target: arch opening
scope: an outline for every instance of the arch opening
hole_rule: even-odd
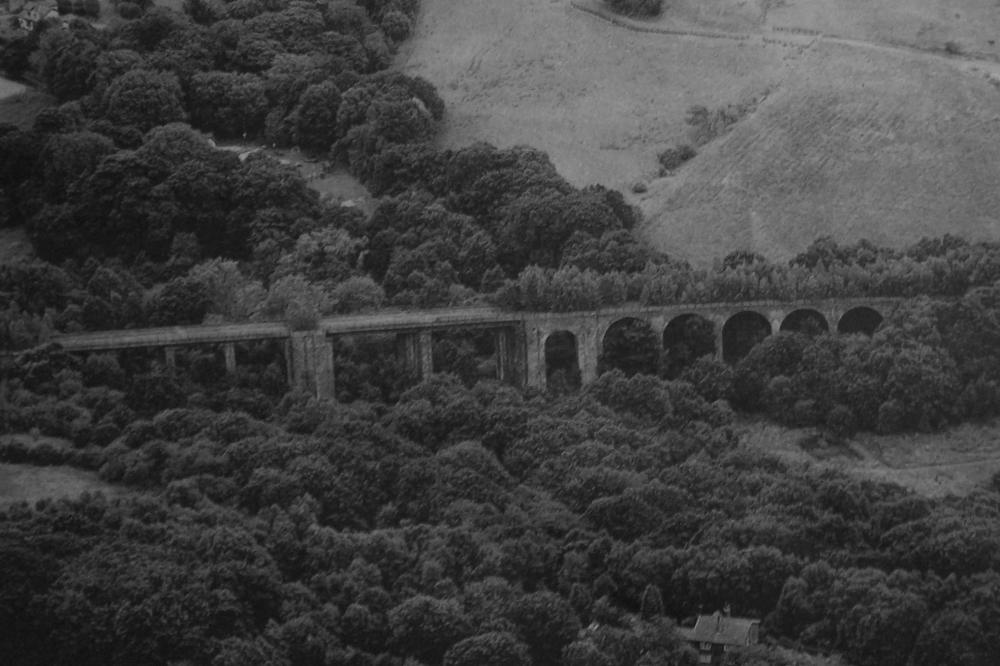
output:
[[[579,366],[578,343],[575,335],[569,331],[561,330],[552,333],[545,338],[545,362],[546,384],[547,388],[558,391],[575,390],[581,387],[581,375]]]
[[[647,320],[627,317],[616,321],[609,326],[603,338],[598,367],[598,375],[614,369],[621,370],[627,377],[637,374],[658,374],[660,366],[662,344],[660,338]]]
[[[708,355],[713,355],[717,352],[715,324],[706,318],[696,314],[685,314],[673,318],[663,331],[663,375],[669,379],[674,379],[697,358]]]
[[[497,377],[496,348],[496,340],[493,330],[474,328],[456,328],[435,333],[432,338],[432,355],[435,372],[455,374],[466,386],[471,387],[481,379],[491,379]]]
[[[826,318],[817,310],[805,308],[796,310],[785,317],[780,326],[780,330],[784,332],[797,332],[812,336],[818,335],[829,332],[829,325]]]
[[[863,334],[870,337],[882,323],[884,318],[878,311],[866,306],[858,306],[847,311],[840,319],[837,328],[838,333],[843,334]]]
[[[767,318],[758,312],[750,311],[744,311],[734,315],[727,320],[723,327],[723,358],[725,362],[732,364],[737,362],[743,358],[758,344],[772,333],[771,325]]]

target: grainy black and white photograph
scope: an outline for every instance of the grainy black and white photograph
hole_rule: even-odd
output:
[[[0,666],[1000,666],[1000,0],[0,0]]]

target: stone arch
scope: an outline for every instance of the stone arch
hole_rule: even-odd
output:
[[[629,376],[636,374],[656,374],[659,369],[662,345],[662,340],[649,321],[643,318],[625,316],[614,321],[605,330],[601,340],[598,374],[614,369],[619,369]]]
[[[814,309],[808,308],[801,308],[793,311],[786,316],[781,323],[780,330],[804,333],[810,335],[814,335],[829,332],[829,324],[825,316],[820,312]]]
[[[664,351],[663,367],[665,376],[669,378],[676,378],[685,367],[698,358],[707,355],[715,355],[717,352],[715,323],[699,314],[685,313],[672,318],[662,332],[662,343]]]
[[[838,333],[843,334],[851,334],[860,333],[869,336],[871,336],[884,320],[883,316],[873,308],[865,306],[859,306],[850,309],[841,316],[837,326]]]
[[[733,315],[726,320],[722,330],[723,350],[723,360],[728,363],[736,363],[748,354],[752,348],[772,333],[772,325],[763,314],[753,311],[742,311]]]
[[[581,384],[580,360],[577,336],[573,332],[565,330],[559,330],[549,333],[544,339],[544,353],[546,385],[554,388],[553,382],[557,383],[564,382],[571,388],[579,388]]]

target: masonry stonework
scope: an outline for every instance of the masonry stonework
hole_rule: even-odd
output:
[[[546,387],[546,342],[554,333],[567,332],[575,338],[578,368],[584,385],[595,380],[606,334],[615,323],[628,319],[645,320],[661,339],[668,326],[680,317],[697,314],[714,324],[717,356],[723,357],[726,324],[741,312],[755,313],[768,322],[772,334],[780,330],[794,311],[811,310],[822,315],[829,331],[839,332],[846,313],[863,308],[883,318],[903,299],[883,298],[843,299],[787,302],[756,302],[646,306],[634,304],[585,312],[508,312],[490,308],[458,308],[422,311],[382,312],[326,318],[312,331],[292,331],[282,322],[234,324],[111,331],[56,336],[53,340],[68,352],[111,351],[132,348],[164,348],[168,367],[175,363],[175,349],[184,346],[222,344],[228,372],[236,372],[235,343],[268,340],[284,340],[289,383],[325,398],[334,398],[333,338],[342,335],[397,333],[397,354],[405,366],[422,379],[433,373],[433,330],[477,329],[494,331],[498,378],[519,386]]]

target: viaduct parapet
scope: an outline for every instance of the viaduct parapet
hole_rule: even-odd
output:
[[[475,329],[493,331],[497,378],[520,386],[545,387],[548,375],[550,346],[556,337],[575,350],[577,368],[584,385],[597,377],[599,360],[609,329],[627,320],[644,321],[669,345],[670,331],[694,317],[710,322],[714,331],[716,355],[722,360],[733,361],[737,330],[751,321],[758,331],[802,330],[804,322],[829,332],[870,334],[903,299],[883,298],[856,298],[785,302],[768,301],[647,306],[635,304],[582,312],[514,312],[485,307],[390,311],[323,318],[314,330],[296,332],[282,322],[248,323],[117,330],[55,336],[52,340],[68,352],[93,352],[162,347],[166,365],[175,366],[177,348],[203,345],[221,346],[228,372],[236,372],[236,344],[272,340],[283,344],[289,383],[321,397],[333,398],[335,389],[334,340],[341,336],[394,334],[396,338],[396,353],[410,371],[423,378],[434,372],[432,350],[434,332]]]

